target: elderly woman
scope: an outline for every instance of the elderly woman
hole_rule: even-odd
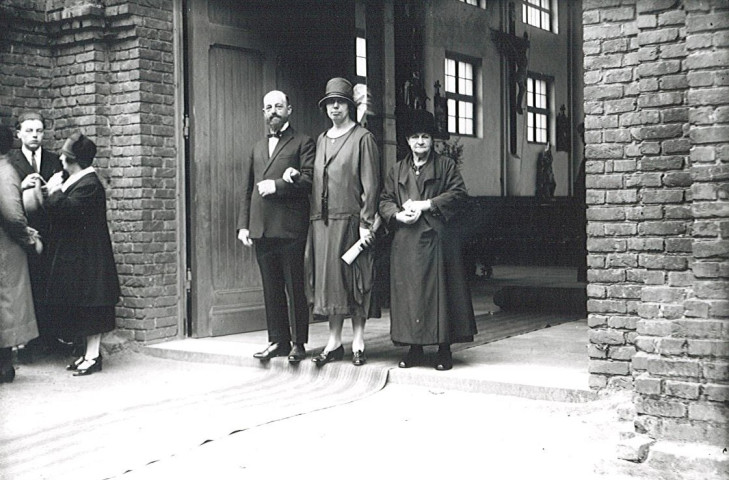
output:
[[[64,143],[60,158],[67,178],[60,172],[52,177],[48,183],[49,196],[46,205],[51,224],[50,237],[48,243],[51,262],[44,300],[49,306],[60,327],[62,337],[85,337],[86,342],[85,354],[66,367],[77,376],[89,375],[102,369],[102,358],[100,354],[100,344],[101,334],[113,330],[115,326],[115,305],[121,295],[107,222],[105,190],[92,165],[96,152],[96,145],[81,133],[75,133]]]
[[[372,289],[374,281],[374,254],[372,249],[364,249],[350,266],[340,258],[348,248],[361,239],[367,244],[372,244],[379,193],[379,154],[373,134],[353,120],[356,111],[352,84],[344,78],[333,78],[327,84],[324,97],[319,102],[333,125],[318,137],[313,175],[311,219],[307,249],[310,274],[309,291],[313,305],[313,314],[329,318],[329,339],[323,351],[312,359],[318,367],[343,358],[342,333],[344,318],[351,317],[353,326],[352,363],[358,367],[366,362],[364,335],[365,322],[372,310]]]
[[[23,344],[37,337],[38,332],[33,302],[27,258],[27,253],[34,255],[41,253],[43,246],[35,230],[28,226],[23,204],[21,189],[21,180],[14,168],[7,154],[13,143],[13,133],[6,127],[0,127],[0,270],[2,274],[0,278],[0,383],[12,382],[15,376],[15,370],[12,363],[12,347]]]
[[[435,363],[436,370],[448,370],[452,368],[452,357],[450,347],[451,343],[472,341],[476,331],[473,309],[462,258],[460,240],[449,223],[463,207],[468,194],[455,161],[434,152],[433,141],[436,130],[433,115],[424,110],[414,110],[406,129],[406,138],[412,152],[393,166],[387,177],[380,203],[380,214],[394,233],[391,249],[391,338],[396,345],[407,345],[411,347],[398,366],[405,369],[424,362],[423,346],[438,345]]]

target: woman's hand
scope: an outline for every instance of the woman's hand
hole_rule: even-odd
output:
[[[369,247],[373,244],[375,236],[373,232],[366,228],[359,227],[360,239],[365,247]]]
[[[63,176],[63,170],[54,174],[48,181],[46,185],[47,187],[48,194],[52,194],[56,191],[60,190],[64,181]]]
[[[419,219],[421,215],[421,211],[419,210],[404,209],[395,215],[396,220],[402,223],[409,225],[415,223]]]
[[[408,210],[422,212],[431,210],[432,206],[431,201],[429,200],[414,201],[409,199],[403,206],[404,208]]]
[[[288,167],[285,171],[282,177],[285,182],[293,184],[300,175],[300,171],[292,167]]]

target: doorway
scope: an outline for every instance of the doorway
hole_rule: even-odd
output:
[[[293,110],[291,117],[292,126],[315,138],[327,125],[316,105],[323,92],[326,80],[334,76],[353,77],[355,57],[354,0],[321,0],[306,2],[292,0],[231,2],[220,0],[186,0],[184,10],[187,115],[190,119],[187,162],[188,240],[188,257],[190,289],[188,312],[189,335],[195,337],[217,336],[266,329],[262,288],[254,252],[237,241],[236,234],[239,202],[243,194],[242,165],[253,144],[266,134],[260,109],[262,96],[269,90],[280,89],[288,94]]]

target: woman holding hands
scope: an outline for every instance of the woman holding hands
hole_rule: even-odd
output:
[[[398,364],[403,369],[424,363],[424,345],[439,345],[434,365],[437,370],[452,369],[451,343],[472,341],[476,328],[470,292],[463,264],[461,241],[450,222],[464,208],[467,195],[466,187],[455,162],[434,152],[433,142],[436,131],[433,115],[424,110],[414,110],[406,129],[406,138],[411,151],[405,158],[395,164],[388,174],[380,203],[380,213],[388,226],[394,233],[391,250],[391,338],[395,344],[410,346],[409,351]]]

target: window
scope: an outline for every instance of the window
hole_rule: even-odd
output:
[[[356,37],[356,74],[359,80],[366,81],[367,73],[367,69],[366,40],[363,35]]]
[[[553,0],[523,0],[522,9],[522,22],[548,31],[552,31],[551,24],[551,16],[552,18],[550,3]]]
[[[547,143],[549,136],[549,120],[550,116],[548,92],[549,83],[547,79],[531,75],[527,78],[527,141],[537,143]]]
[[[476,6],[479,6],[479,0],[460,0],[461,2]]]
[[[476,109],[475,78],[475,64],[466,60],[451,58],[445,58],[445,89],[447,102],[448,120],[448,132],[463,135],[475,135],[475,113]]]

